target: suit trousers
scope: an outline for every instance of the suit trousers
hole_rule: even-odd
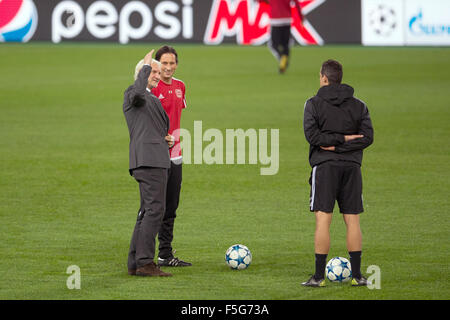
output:
[[[173,238],[174,223],[176,216],[176,211],[178,207],[180,195],[182,179],[182,164],[176,164],[171,161],[171,167],[168,172],[167,194],[166,199],[166,209],[158,236],[159,244],[159,258],[165,259],[173,257],[173,250],[171,245]]]
[[[167,173],[168,169],[164,168],[150,167],[140,167],[132,171],[133,176],[139,184],[140,196],[141,203],[140,208],[131,240],[128,258],[128,269],[136,269],[144,266],[154,261],[156,236],[160,229],[165,210],[166,202],[166,192],[168,175]]]

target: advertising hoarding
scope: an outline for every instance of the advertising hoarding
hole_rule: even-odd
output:
[[[407,46],[423,45],[446,46],[450,45],[450,1],[444,0],[362,0],[361,5],[362,29],[362,44],[367,45],[379,45],[384,46],[388,45]]]
[[[99,0],[90,1],[72,0],[0,0],[0,41],[50,41],[54,43],[73,41],[104,41],[124,44],[136,42],[188,42],[209,44],[234,43],[246,45],[259,45],[267,42],[270,36],[270,8],[268,4],[254,0],[117,0],[113,1]],[[320,45],[328,43],[360,43],[361,33],[360,0],[297,0],[301,6],[303,17],[293,13],[292,34],[296,42],[305,45]]]
[[[268,4],[254,0],[96,0],[91,1],[71,0],[0,0],[0,42],[50,41],[54,43],[73,41],[117,42],[123,44],[138,42],[184,42],[214,45],[225,43],[235,43],[245,45],[260,45],[266,43],[270,36],[270,8]],[[302,45],[347,44],[382,45],[450,45],[450,0],[296,0],[302,6],[302,18],[293,9],[291,30],[294,40]]]

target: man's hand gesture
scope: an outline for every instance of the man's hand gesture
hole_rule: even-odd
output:
[[[150,52],[145,55],[144,60],[144,64],[146,64],[151,65],[153,53],[154,51],[154,50],[153,48]]]

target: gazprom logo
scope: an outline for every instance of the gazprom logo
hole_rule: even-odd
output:
[[[409,22],[409,28],[411,33],[415,35],[432,36],[437,36],[450,35],[450,24],[434,23],[428,23],[424,21],[424,16],[421,9],[419,13],[411,18]]]
[[[38,16],[36,7],[32,0],[0,0],[0,42],[26,42],[31,39],[36,29],[38,20]]]

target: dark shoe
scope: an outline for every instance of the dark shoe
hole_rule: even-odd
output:
[[[361,276],[361,278],[352,278],[351,284],[353,285],[351,286],[367,286],[371,284],[364,276]]]
[[[323,279],[316,280],[314,276],[314,275],[307,281],[302,283],[303,286],[312,287],[325,287],[325,279],[321,278]]]
[[[149,276],[164,277],[168,277],[172,276],[172,274],[163,272],[154,262],[150,263],[137,269],[136,271],[136,275],[139,276]]]
[[[165,259],[158,258],[158,266],[177,267],[181,267],[192,266],[192,264],[181,260],[176,257],[173,257]]]
[[[128,269],[128,275],[136,275],[136,269]]]

